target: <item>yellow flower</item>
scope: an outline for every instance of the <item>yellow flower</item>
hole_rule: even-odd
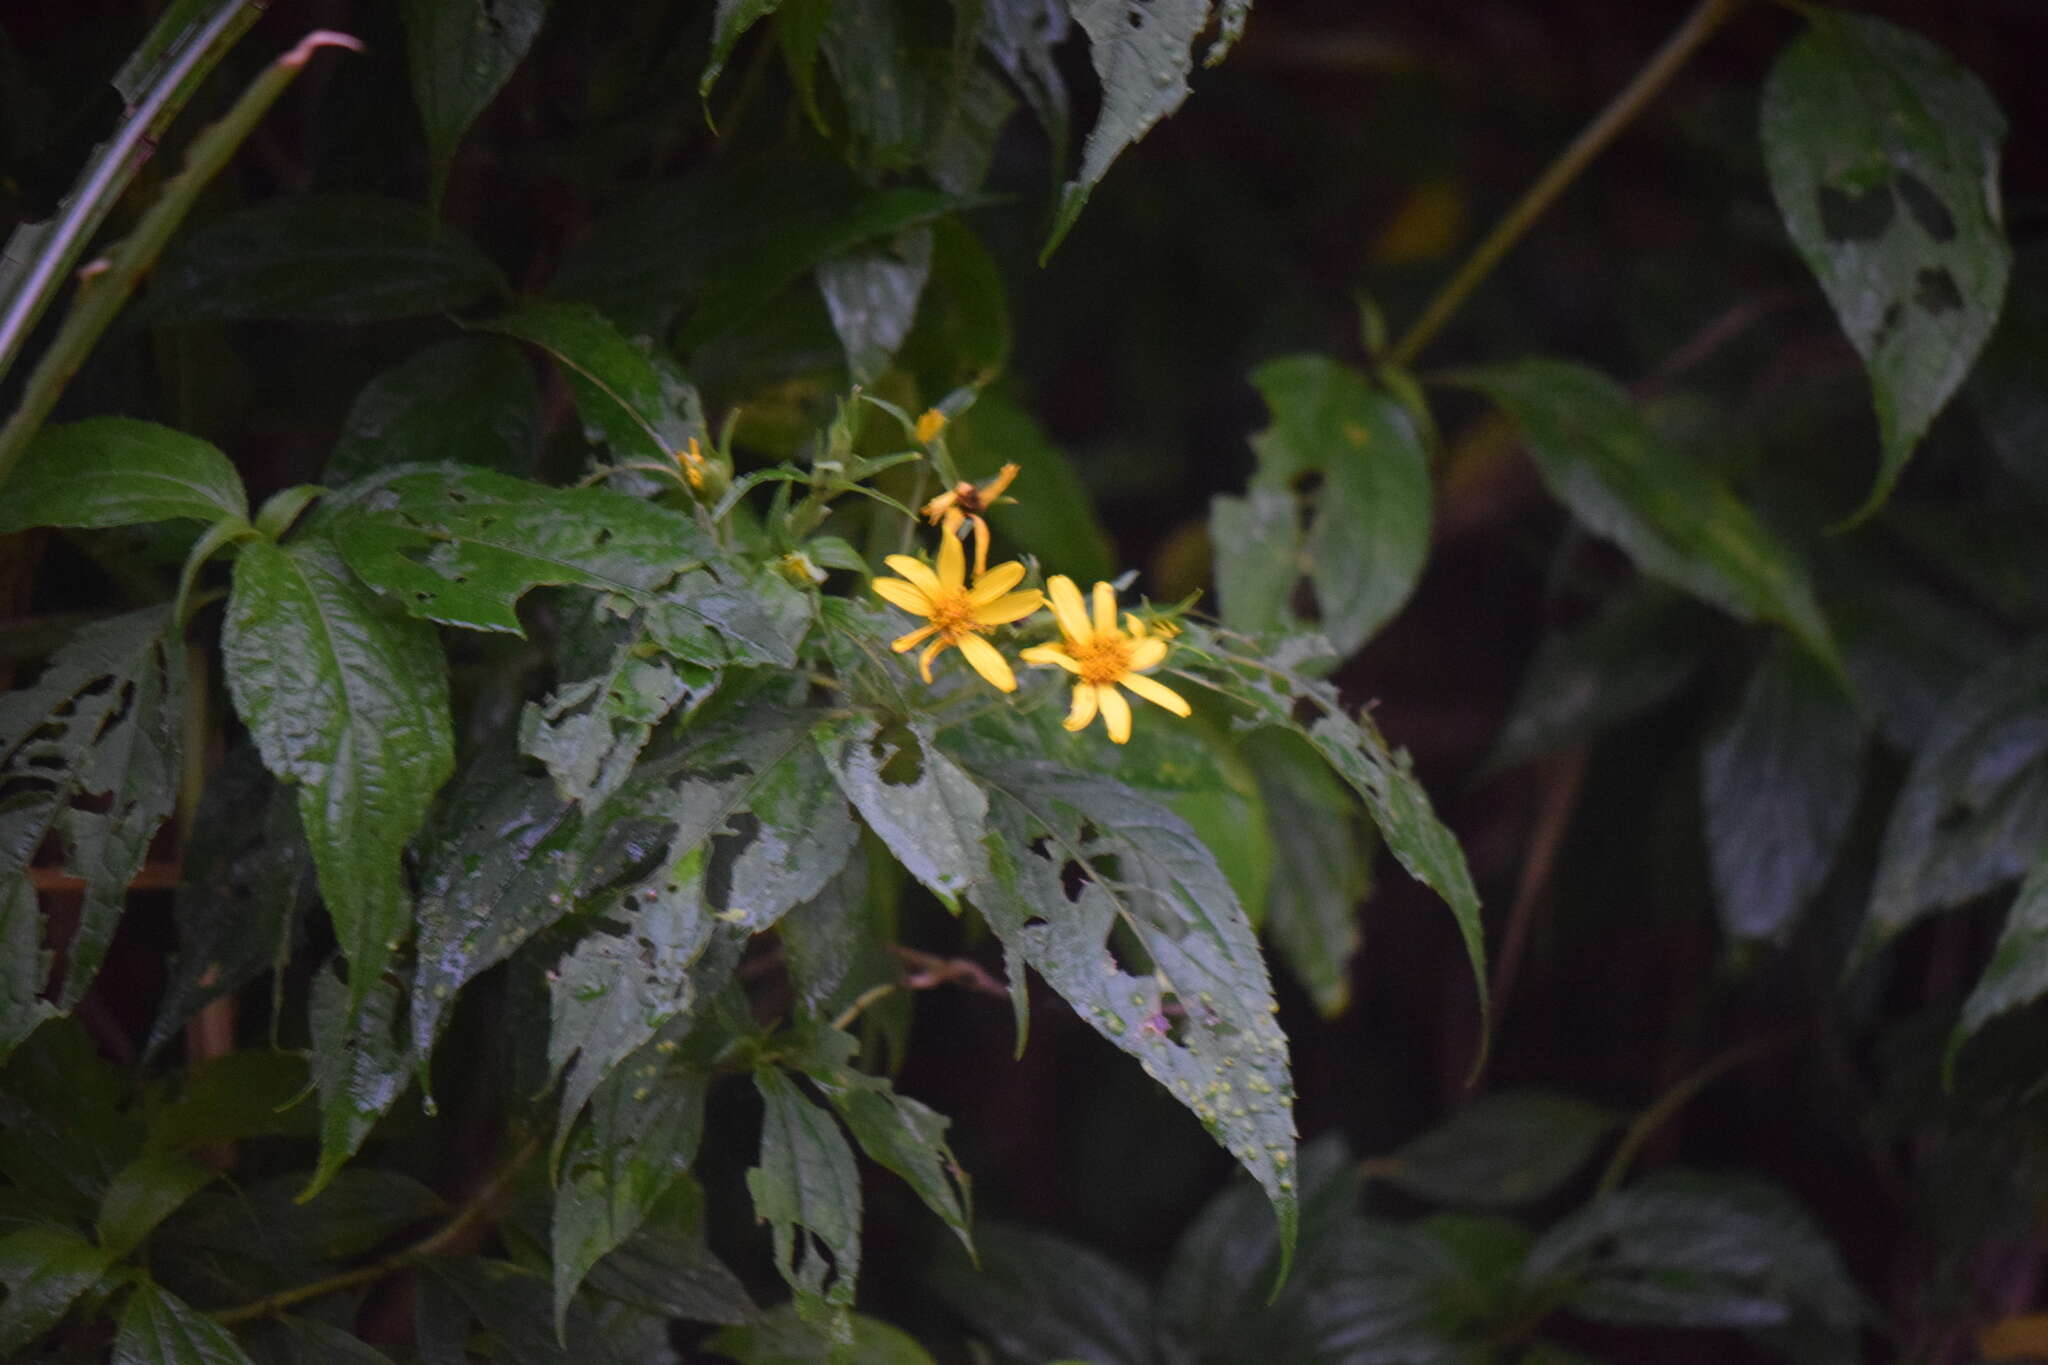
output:
[[[983,513],[995,504],[1021,470],[1016,463],[1006,463],[990,481],[979,486],[964,480],[930,500],[920,510],[933,525],[944,523],[947,538],[955,537],[962,519],[972,524],[976,541],[976,577],[985,571],[989,532]]]
[[[947,424],[947,416],[934,407],[926,411],[917,418],[914,429],[915,437],[920,443],[929,444],[942,432]]]
[[[1190,706],[1179,694],[1142,673],[1163,663],[1169,649],[1166,640],[1149,634],[1147,626],[1134,615],[1125,615],[1126,628],[1118,628],[1115,590],[1107,581],[1094,584],[1092,622],[1077,586],[1063,574],[1048,579],[1048,595],[1064,641],[1025,648],[1020,657],[1034,665],[1056,665],[1077,676],[1070,711],[1063,725],[1070,731],[1079,731],[1100,713],[1110,738],[1120,744],[1129,741],[1132,715],[1118,685],[1184,718],[1190,714]]]
[[[690,437],[686,447],[675,452],[678,466],[692,488],[702,489],[705,481],[704,469],[706,463],[697,438]]]
[[[1013,560],[976,575],[973,588],[966,587],[964,553],[958,537],[950,527],[940,543],[936,572],[922,561],[906,555],[889,555],[885,561],[901,578],[876,578],[872,585],[877,594],[904,611],[927,619],[929,623],[891,642],[893,650],[903,652],[926,640],[931,641],[919,659],[920,674],[927,683],[932,682],[931,663],[935,656],[949,646],[956,647],[973,669],[1003,692],[1014,691],[1017,685],[1011,666],[981,634],[992,627],[1020,620],[1041,608],[1044,598],[1038,590],[1011,591],[1024,576],[1024,565]]]

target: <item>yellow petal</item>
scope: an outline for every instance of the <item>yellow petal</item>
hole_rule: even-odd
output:
[[[965,635],[958,640],[957,646],[963,657],[974,670],[1001,691],[1010,692],[1016,690],[1017,682],[1008,662],[991,644],[977,635]]]
[[[892,649],[899,653],[907,651],[936,631],[938,627],[934,625],[928,625],[901,636],[892,642]]]
[[[1106,730],[1114,743],[1122,744],[1128,741],[1131,731],[1131,713],[1127,702],[1113,685],[1103,684],[1095,688],[1097,705],[1103,718]]]
[[[1117,606],[1114,586],[1108,583],[1098,581],[1093,588],[1094,622],[1096,633],[1101,636],[1111,636],[1117,632]]]
[[[1181,717],[1189,717],[1191,710],[1188,702],[1177,693],[1152,678],[1137,674],[1128,674],[1120,680],[1122,685],[1137,695]]]
[[[942,529],[937,559],[937,575],[942,588],[958,591],[963,589],[965,578],[965,562],[963,550],[957,533],[958,513],[948,514],[946,524]]]
[[[870,583],[873,590],[886,601],[914,615],[931,616],[932,608],[929,596],[915,585],[902,579],[876,578]]]
[[[1164,660],[1168,649],[1166,642],[1155,638],[1139,638],[1132,644],[1128,658],[1128,668],[1135,671],[1153,668]]]
[[[977,515],[970,518],[974,534],[975,548],[974,570],[977,582],[986,573],[989,542],[989,531],[987,523],[982,517]]]
[[[921,443],[929,444],[943,431],[947,423],[945,414],[936,409],[929,409],[918,417],[915,423],[915,437]]]
[[[1127,612],[1125,616],[1125,630],[1132,638],[1139,639],[1145,638],[1148,634],[1148,627],[1136,614]]]
[[[1043,603],[1043,595],[1034,589],[1006,596],[973,609],[973,620],[982,625],[1007,624],[1024,618],[1039,610]]]
[[[1074,687],[1070,712],[1063,722],[1064,728],[1070,731],[1078,731],[1086,727],[1095,716],[1097,709],[1097,689],[1090,684],[1079,684]]]
[[[974,587],[969,595],[971,600],[979,605],[991,602],[1009,592],[1024,577],[1025,571],[1022,562],[1012,561],[1000,565],[977,577]]]
[[[945,636],[940,636],[924,651],[919,660],[920,675],[928,685],[934,681],[931,671],[931,664],[935,656],[951,642]]]
[[[887,566],[917,587],[929,597],[936,594],[940,588],[939,580],[928,565],[908,555],[898,554],[887,556],[884,561]]]
[[[1088,622],[1085,604],[1078,589],[1070,578],[1064,575],[1054,575],[1048,581],[1047,589],[1053,610],[1063,633],[1072,643],[1084,643],[1093,639],[1093,632]]]
[[[1005,463],[992,480],[981,487],[979,491],[985,505],[991,505],[1008,487],[1020,472],[1021,467],[1015,463]]]
[[[1019,656],[1026,662],[1035,665],[1056,665],[1071,673],[1079,673],[1079,664],[1058,644],[1044,644],[1023,649]]]

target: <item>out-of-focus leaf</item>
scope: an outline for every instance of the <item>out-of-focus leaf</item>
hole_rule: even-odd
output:
[[[1996,660],[1952,697],[1917,754],[1893,808],[1879,858],[1865,935],[1866,947],[1891,939],[1927,913],[1950,908],[2024,874],[2048,842],[2048,641],[2037,640]]]
[[[447,163],[464,133],[501,90],[526,53],[543,21],[547,0],[404,0],[399,9],[407,31],[407,52],[413,92],[425,129],[430,153],[435,163]]]
[[[1304,985],[1325,1018],[1343,1013],[1350,1001],[1349,965],[1361,942],[1356,907],[1370,895],[1372,839],[1352,797],[1300,738],[1270,731],[1244,737],[1245,758],[1258,780],[1277,870],[1268,885],[1266,931],[1297,979]]]
[[[1209,530],[1214,552],[1213,576],[1221,618],[1235,629],[1255,634],[1282,630],[1295,621],[1291,598],[1304,573],[1298,498],[1287,487],[1254,483],[1243,496],[1219,495],[1210,500]]]
[[[1056,156],[1063,158],[1068,145],[1069,111],[1068,93],[1055,53],[1071,30],[1071,19],[1063,0],[988,0],[983,9],[981,41],[1018,88],[1044,128]]]
[[[125,1111],[129,1080],[104,1060],[83,1026],[66,1019],[40,1030],[9,1057],[0,1074],[0,1100],[7,1120],[0,1124],[0,1172],[17,1187],[33,1191],[46,1200],[61,1201],[81,1219],[91,1217],[107,1184],[143,1150],[143,1126]]]
[[[1550,1195],[1580,1171],[1617,1119],[1613,1113],[1570,1097],[1542,1091],[1523,1090],[1484,1096],[1385,1159],[1369,1163],[1371,1173],[1427,1200],[1459,1207],[1510,1208],[1534,1203]]]
[[[1786,230],[1818,280],[1871,375],[1883,448],[1876,484],[1858,517],[1881,506],[1914,446],[1961,382],[1996,323],[2010,267],[1999,202],[1998,159],[2007,124],[1988,91],[1933,43],[1873,16],[1814,10],[1810,29],[1782,52],[1764,86],[1760,122],[1766,165]]]
[[[968,196],[980,189],[987,178],[998,140],[1018,104],[1001,78],[978,66],[971,66],[955,84],[925,154],[926,167],[935,183],[952,194]],[[963,18],[972,13],[969,5],[959,5]]]
[[[1650,710],[1677,691],[1691,677],[1706,654],[1711,618],[1690,599],[1650,583],[1615,596],[1585,623],[1546,636],[1525,673],[1506,723],[1485,766],[1493,772],[1508,769],[1539,755],[1603,734]]]
[[[710,92],[740,39],[756,23],[774,13],[782,0],[718,0],[714,19],[711,51],[699,80],[699,96],[708,103]]]
[[[815,269],[818,285],[845,351],[849,373],[857,384],[869,384],[886,369],[909,333],[932,267],[933,237],[929,227],[921,226],[906,230],[890,242],[820,261]]]
[[[898,364],[915,374],[924,393],[948,393],[961,386],[980,386],[990,383],[1007,365],[1011,346],[1011,321],[1007,287],[1000,269],[976,235],[958,217],[948,216],[930,225],[933,242],[931,272],[911,331],[904,344]],[[949,429],[956,458],[965,473],[967,460],[958,444],[959,426]],[[1003,462],[998,457],[988,472]]]
[[[24,1228],[0,1239],[0,1283],[7,1287],[7,1296],[0,1303],[0,1350],[12,1355],[24,1349],[61,1319],[75,1299],[98,1282],[114,1258],[66,1228],[41,1225]]]
[[[974,777],[988,790],[991,877],[971,894],[994,930],[1103,1036],[1138,1059],[1144,1070],[1193,1113],[1265,1190],[1279,1219],[1283,1256],[1292,1250],[1296,1228],[1292,1094],[1285,1039],[1272,1017],[1272,989],[1252,925],[1213,857],[1181,819],[1119,783],[990,753],[973,759]],[[1127,967],[1111,952],[1110,938],[1135,945],[1140,962]]]
[[[1353,1218],[1339,1238],[1322,1291],[1311,1298],[1302,1316],[1304,1337],[1315,1344],[1315,1358],[1375,1365],[1436,1364],[1486,1359],[1486,1344],[1518,1308],[1524,1295],[1518,1275],[1529,1246],[1529,1234],[1521,1224],[1505,1218],[1445,1214],[1404,1225]]]
[[[553,1322],[545,1276],[522,1265],[478,1257],[452,1262],[430,1262],[419,1283],[416,1331],[420,1359],[428,1365],[462,1365],[473,1322],[492,1339],[495,1357],[512,1365],[638,1365],[622,1356],[605,1337],[590,1310],[581,1301],[570,1306],[565,1332],[558,1335]]]
[[[802,1320],[842,1345],[850,1339],[849,1314],[860,1261],[861,1202],[858,1172],[850,1149],[831,1113],[806,1099],[782,1072],[769,1067],[756,1069],[753,1077],[764,1106],[759,1164],[748,1171],[747,1182],[757,1216],[771,1225],[776,1266],[795,1293],[795,1308]]]
[[[153,274],[142,308],[150,322],[177,323],[262,318],[359,323],[453,310],[506,287],[498,269],[475,245],[416,206],[402,201],[359,196],[298,195],[266,200],[208,223],[173,245]]]
[[[245,1330],[242,1341],[254,1365],[391,1365],[390,1357],[359,1339],[354,1333],[311,1318],[274,1317]]]
[[[309,1003],[312,1078],[319,1095],[321,1118],[321,1152],[319,1164],[302,1197],[316,1195],[353,1154],[406,1087],[412,1059],[398,1030],[399,988],[380,976],[365,989],[341,982],[331,970],[322,969],[314,978]]]
[[[585,1282],[589,1291],[664,1317],[731,1325],[744,1324],[758,1315],[741,1282],[706,1247],[703,1228],[703,1195],[687,1174],[677,1179],[631,1238],[593,1265]]]
[[[197,1062],[187,1071],[178,1097],[150,1116],[148,1146],[154,1152],[175,1153],[224,1142],[271,1135],[313,1136],[313,1107],[292,1103],[306,1093],[310,1082],[307,1058],[289,1051],[241,1050]]]
[[[153,423],[118,417],[101,417],[43,429],[34,439],[9,483],[7,500],[0,507],[0,534],[35,526],[110,527],[172,519],[245,520],[248,508],[241,480],[225,455],[205,441]]]
[[[167,608],[158,607],[88,624],[59,650],[32,686],[0,696],[0,952],[0,1060],[44,1019],[73,1008],[94,979],[120,918],[128,886],[145,860],[150,840],[171,809],[179,775],[183,669],[179,640]],[[70,944],[64,986],[54,1004],[41,998],[49,969],[35,893],[27,881],[27,866],[52,832],[66,851],[65,866],[87,884]]]
[[[711,1339],[708,1347],[718,1355],[744,1365],[932,1365],[932,1357],[910,1336],[882,1321],[859,1314],[850,1315],[850,1341],[840,1345],[822,1338],[791,1306],[783,1306],[754,1324],[726,1328]]]
[[[473,629],[521,633],[515,608],[519,598],[535,585],[568,585],[604,590],[633,599],[647,597],[712,551],[707,535],[689,515],[603,488],[555,489],[481,469],[451,466],[406,467],[353,490],[347,503],[334,509],[328,526],[351,570],[411,615]]]
[[[1113,577],[1118,570],[1110,541],[1072,461],[1050,441],[1037,421],[1006,392],[983,392],[973,406],[950,424],[945,436],[963,474],[978,481],[994,475],[1004,463],[1018,463],[1021,471],[1011,493],[1015,503],[999,503],[988,515],[996,535],[1083,583]]]
[[[1966,1001],[1950,1042],[1950,1057],[1991,1018],[2034,1001],[2048,991],[2048,853],[2033,864],[2007,916],[2005,925],[1991,958]]]
[[[1861,723],[1846,692],[1811,657],[1779,640],[1758,665],[1737,708],[1707,736],[1701,763],[1701,795],[1708,852],[1721,921],[1731,936],[1748,939],[1782,939],[1825,878],[1848,827],[1860,787]]]
[[[517,349],[489,337],[462,337],[429,346],[371,380],[356,397],[326,465],[324,482],[340,485],[397,465],[427,462],[455,462],[522,476],[530,471],[539,439],[539,396],[530,367]]]
[[[341,1169],[319,1193],[302,1201],[303,1174],[275,1177],[233,1190],[208,1190],[194,1197],[158,1234],[182,1255],[194,1248],[231,1251],[275,1266],[314,1266],[356,1257],[448,1211],[442,1201],[428,1188],[400,1173],[352,1166]]]
[[[985,1220],[977,1226],[978,1268],[961,1255],[937,1261],[927,1275],[933,1291],[1011,1365],[1040,1365],[1046,1361],[1070,1359],[1097,1365],[1147,1365],[1154,1360],[1152,1296],[1144,1284],[1126,1270],[1088,1248],[1047,1233]]]
[[[896,966],[879,945],[891,938],[879,927],[870,896],[869,858],[857,848],[837,876],[814,897],[793,909],[777,924],[777,934],[784,947],[792,983],[801,1010],[813,1018],[829,1020],[867,988],[896,978]]]
[[[844,104],[845,153],[850,166],[867,175],[908,169],[922,161],[936,134],[947,98],[944,49],[922,40],[912,11],[886,5],[857,7],[833,5],[819,34],[818,51],[833,74]]]
[[[135,1286],[121,1314],[112,1357],[113,1365],[252,1365],[229,1331],[168,1292],[145,1280]]]
[[[820,723],[815,732],[819,749],[841,790],[908,871],[949,905],[989,875],[989,853],[984,841],[988,802],[980,787],[954,761],[935,747],[930,731],[918,723],[884,726],[871,717],[859,715]]]
[[[121,1260],[143,1242],[160,1222],[221,1173],[165,1153],[149,1153],[137,1159],[115,1176],[102,1199],[97,1222],[97,1238],[110,1260]]]
[[[1964,393],[1995,453],[2044,503],[2048,503],[2048,399],[2037,382],[2040,356],[2048,353],[2048,251],[2038,246],[2022,251],[2015,260],[2012,279],[1997,328],[1969,375]]]
[[[699,396],[674,361],[645,342],[630,339],[604,315],[586,304],[545,302],[531,305],[487,323],[488,329],[537,345],[562,365],[590,441],[607,445],[615,459],[671,463],[694,439],[702,441],[706,434]]]
[[[1740,620],[1766,619],[1787,627],[1818,659],[1839,670],[1835,647],[1799,557],[1744,504],[1712,470],[1659,440],[1627,392],[1600,373],[1567,361],[1533,359],[1467,372],[1467,380],[1509,411],[1522,427],[1537,465],[1551,491],[1591,533],[1619,544],[1641,571],[1717,606]]]
[[[2004,649],[2004,637],[1990,619],[1961,605],[1949,595],[1935,593],[1904,579],[1881,563],[1854,557],[1824,579],[1824,594],[1841,640],[1845,668],[1859,695],[1868,703],[1886,740],[1903,752],[1916,752],[1958,688]]]
[[[299,786],[299,816],[318,871],[320,888],[351,969],[350,1008],[361,1003],[412,919],[399,859],[454,762],[444,661],[433,627],[396,612],[355,581],[335,554],[316,540],[283,547],[257,540],[238,554],[222,642],[228,688],[270,771]]]

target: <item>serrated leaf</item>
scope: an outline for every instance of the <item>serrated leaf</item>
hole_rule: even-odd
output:
[[[1701,795],[1709,859],[1722,925],[1735,938],[1783,938],[1825,878],[1849,826],[1861,782],[1862,725],[1841,685],[1807,656],[1781,641],[1768,652],[1751,677],[1738,708],[1707,736],[1701,760]]]
[[[1154,1360],[1152,1294],[1133,1274],[1087,1247],[1041,1231],[984,1220],[978,1227],[978,1268],[959,1256],[938,1260],[927,1273],[933,1292],[1009,1363],[1027,1365],[1062,1359],[1086,1361],[1093,1365],[1147,1365]]]
[[[369,585],[414,616],[467,628],[522,633],[515,608],[523,593],[538,585],[580,586],[638,599],[648,597],[712,551],[706,532],[683,513],[603,488],[552,488],[477,468],[451,465],[401,468],[353,490],[345,503],[333,509],[327,525],[348,566]]]
[[[9,1291],[0,1305],[0,1351],[13,1356],[57,1323],[79,1296],[95,1285],[113,1262],[111,1256],[68,1229],[41,1224],[23,1228],[0,1239],[0,1281]]]
[[[484,324],[486,329],[523,340],[545,351],[561,364],[590,439],[607,445],[615,459],[670,463],[695,440],[707,439],[700,398],[674,361],[645,341],[630,339],[606,317],[588,304],[547,302],[534,304]]]
[[[1293,1179],[1294,1131],[1286,1041],[1273,1018],[1272,991],[1251,923],[1213,857],[1181,819],[1114,781],[1069,773],[1051,764],[1003,759],[990,753],[973,759],[974,777],[988,789],[991,877],[972,894],[993,929],[1102,1035],[1133,1056],[1260,1182],[1279,1217],[1283,1255],[1292,1250],[1297,1218]],[[1137,947],[1121,964],[1111,948],[1111,939]]]
[[[1917,753],[1894,805],[1878,861],[1865,935],[1866,947],[1890,939],[1926,914],[1950,908],[2026,873],[2048,841],[2048,694],[2048,640],[2036,640],[1993,662],[1956,692]]]
[[[8,956],[0,977],[0,1059],[45,1018],[73,1007],[94,979],[121,917],[129,883],[140,869],[157,828],[172,810],[180,766],[184,670],[180,642],[167,608],[156,607],[87,624],[59,649],[33,685],[0,696],[0,933]],[[39,848],[52,833],[65,851],[65,866],[87,884],[68,949],[64,985],[54,1005],[41,999],[49,966],[35,894],[24,875]]]
[[[400,857],[453,763],[447,684],[440,644],[431,625],[399,615],[355,581],[333,551],[315,540],[282,547],[261,540],[245,546],[237,557],[222,642],[228,688],[270,771],[299,786],[299,814],[317,869],[321,891],[351,969],[351,1003],[359,1005],[411,922],[411,904],[401,873]]]
[[[1370,1172],[1421,1198],[1437,1203],[1470,1208],[1513,1208],[1535,1203],[1554,1193],[1580,1171],[1617,1122],[1613,1112],[1560,1094],[1522,1089],[1484,1096],[1384,1159],[1369,1163]]]
[[[672,710],[716,684],[717,675],[708,669],[655,652],[646,645],[647,625],[638,617],[615,633],[622,636],[605,668],[596,674],[559,685],[544,701],[528,703],[520,718],[520,751],[543,762],[563,799],[595,808],[628,777],[656,727]]]
[[[252,1365],[229,1331],[185,1303],[182,1299],[146,1281],[135,1287],[122,1311],[112,1357],[113,1365]]]
[[[205,441],[158,424],[119,417],[102,417],[41,429],[9,481],[7,502],[0,504],[0,535],[36,526],[103,528],[167,520],[245,520],[249,511],[240,477],[225,455]]]
[[[796,1000],[803,1012],[814,1019],[831,1019],[865,989],[896,978],[896,966],[878,945],[889,937],[880,927],[871,904],[868,856],[856,849],[837,876],[812,898],[794,908],[777,923],[776,934],[782,943]]]
[[[885,1322],[860,1314],[849,1314],[849,1341],[839,1345],[824,1338],[805,1321],[792,1305],[777,1309],[756,1323],[728,1328],[712,1337],[708,1344],[713,1353],[742,1365],[932,1365],[932,1358],[913,1338]]]
[[[465,132],[498,94],[526,54],[545,17],[546,0],[406,0],[399,9],[406,28],[408,61],[414,98],[420,112],[432,158],[436,163],[447,163]]]
[[[2022,884],[1991,957],[1966,1000],[1948,1046],[1951,1061],[1962,1045],[1992,1018],[2031,1002],[2048,992],[2048,854],[2036,860]]]
[[[1506,409],[1519,422],[1547,486],[1587,530],[1620,546],[1644,574],[1671,584],[1745,621],[1760,619],[1786,626],[1820,661],[1839,671],[1834,643],[1813,596],[1805,566],[1791,549],[1751,511],[1713,471],[1660,440],[1625,390],[1594,370],[1568,361],[1534,359],[1467,372],[1464,378]]]
[[[933,236],[928,226],[911,227],[883,246],[844,254],[819,262],[815,270],[818,286],[845,352],[849,374],[857,384],[871,384],[889,365],[909,333],[932,266]]]
[[[530,472],[539,442],[539,395],[530,366],[522,354],[504,341],[487,337],[462,337],[428,346],[372,379],[355,397],[325,468],[322,481],[337,486],[398,465],[428,462],[454,462],[521,476]]]
[[[645,617],[649,640],[675,658],[703,663],[764,664],[793,669],[797,661],[797,650],[814,622],[816,596],[793,585],[771,568],[728,564],[683,574],[651,601]]]
[[[148,1237],[158,1224],[219,1175],[217,1171],[159,1151],[142,1156],[118,1173],[103,1196],[97,1220],[97,1234],[101,1247],[113,1261],[124,1258]]]
[[[474,244],[409,202],[365,196],[306,194],[265,200],[212,221],[175,243],[152,275],[141,309],[152,323],[186,323],[257,318],[336,322],[365,322],[452,310],[506,288],[499,270]]]
[[[399,988],[381,976],[365,988],[353,982],[345,984],[329,969],[321,969],[314,978],[308,1002],[311,1076],[319,1095],[321,1152],[318,1166],[300,1198],[308,1199],[320,1192],[361,1145],[367,1135],[405,1090],[413,1060],[397,1025],[401,1000]]]
[[[984,840],[988,802],[980,787],[953,760],[935,747],[930,730],[916,722],[884,726],[872,717],[859,715],[820,723],[814,731],[819,748],[840,789],[908,871],[949,905],[988,876],[990,863]]]
[[[590,1292],[666,1317],[718,1324],[742,1324],[759,1316],[742,1283],[705,1245],[703,1194],[688,1175],[679,1177],[630,1239],[592,1266],[585,1284]]]
[[[747,1171],[747,1184],[757,1216],[771,1225],[777,1269],[795,1292],[797,1312],[807,1324],[842,1343],[851,1337],[846,1315],[852,1304],[860,1259],[861,1198],[858,1173],[849,1145],[829,1112],[805,1098],[782,1072],[768,1066],[753,1073],[764,1108],[759,1164]]]
[[[1350,1001],[1349,964],[1362,941],[1356,911],[1371,892],[1372,835],[1359,818],[1354,800],[1306,745],[1296,737],[1270,732],[1246,735],[1243,748],[1261,791],[1276,866],[1284,872],[1269,879],[1265,930],[1294,975],[1308,991],[1325,1018],[1343,1013]]]
[[[1763,87],[1760,123],[1766,166],[1787,233],[1817,278],[1871,376],[1882,443],[1878,478],[1858,518],[1881,506],[1917,442],[1962,381],[1997,320],[2010,266],[1999,201],[1998,160],[2006,122],[1983,84],[1926,39],[1872,16],[1815,10],[1810,29],[1782,52]]]

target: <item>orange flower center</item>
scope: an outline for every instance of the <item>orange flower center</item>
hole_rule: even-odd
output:
[[[1071,643],[1067,651],[1079,667],[1079,678],[1086,683],[1099,685],[1117,682],[1130,671],[1131,642],[1120,636],[1097,638],[1085,643]]]
[[[942,638],[950,640],[978,632],[981,626],[974,619],[975,605],[966,591],[943,591],[929,598],[930,611],[928,619],[938,630]]]

